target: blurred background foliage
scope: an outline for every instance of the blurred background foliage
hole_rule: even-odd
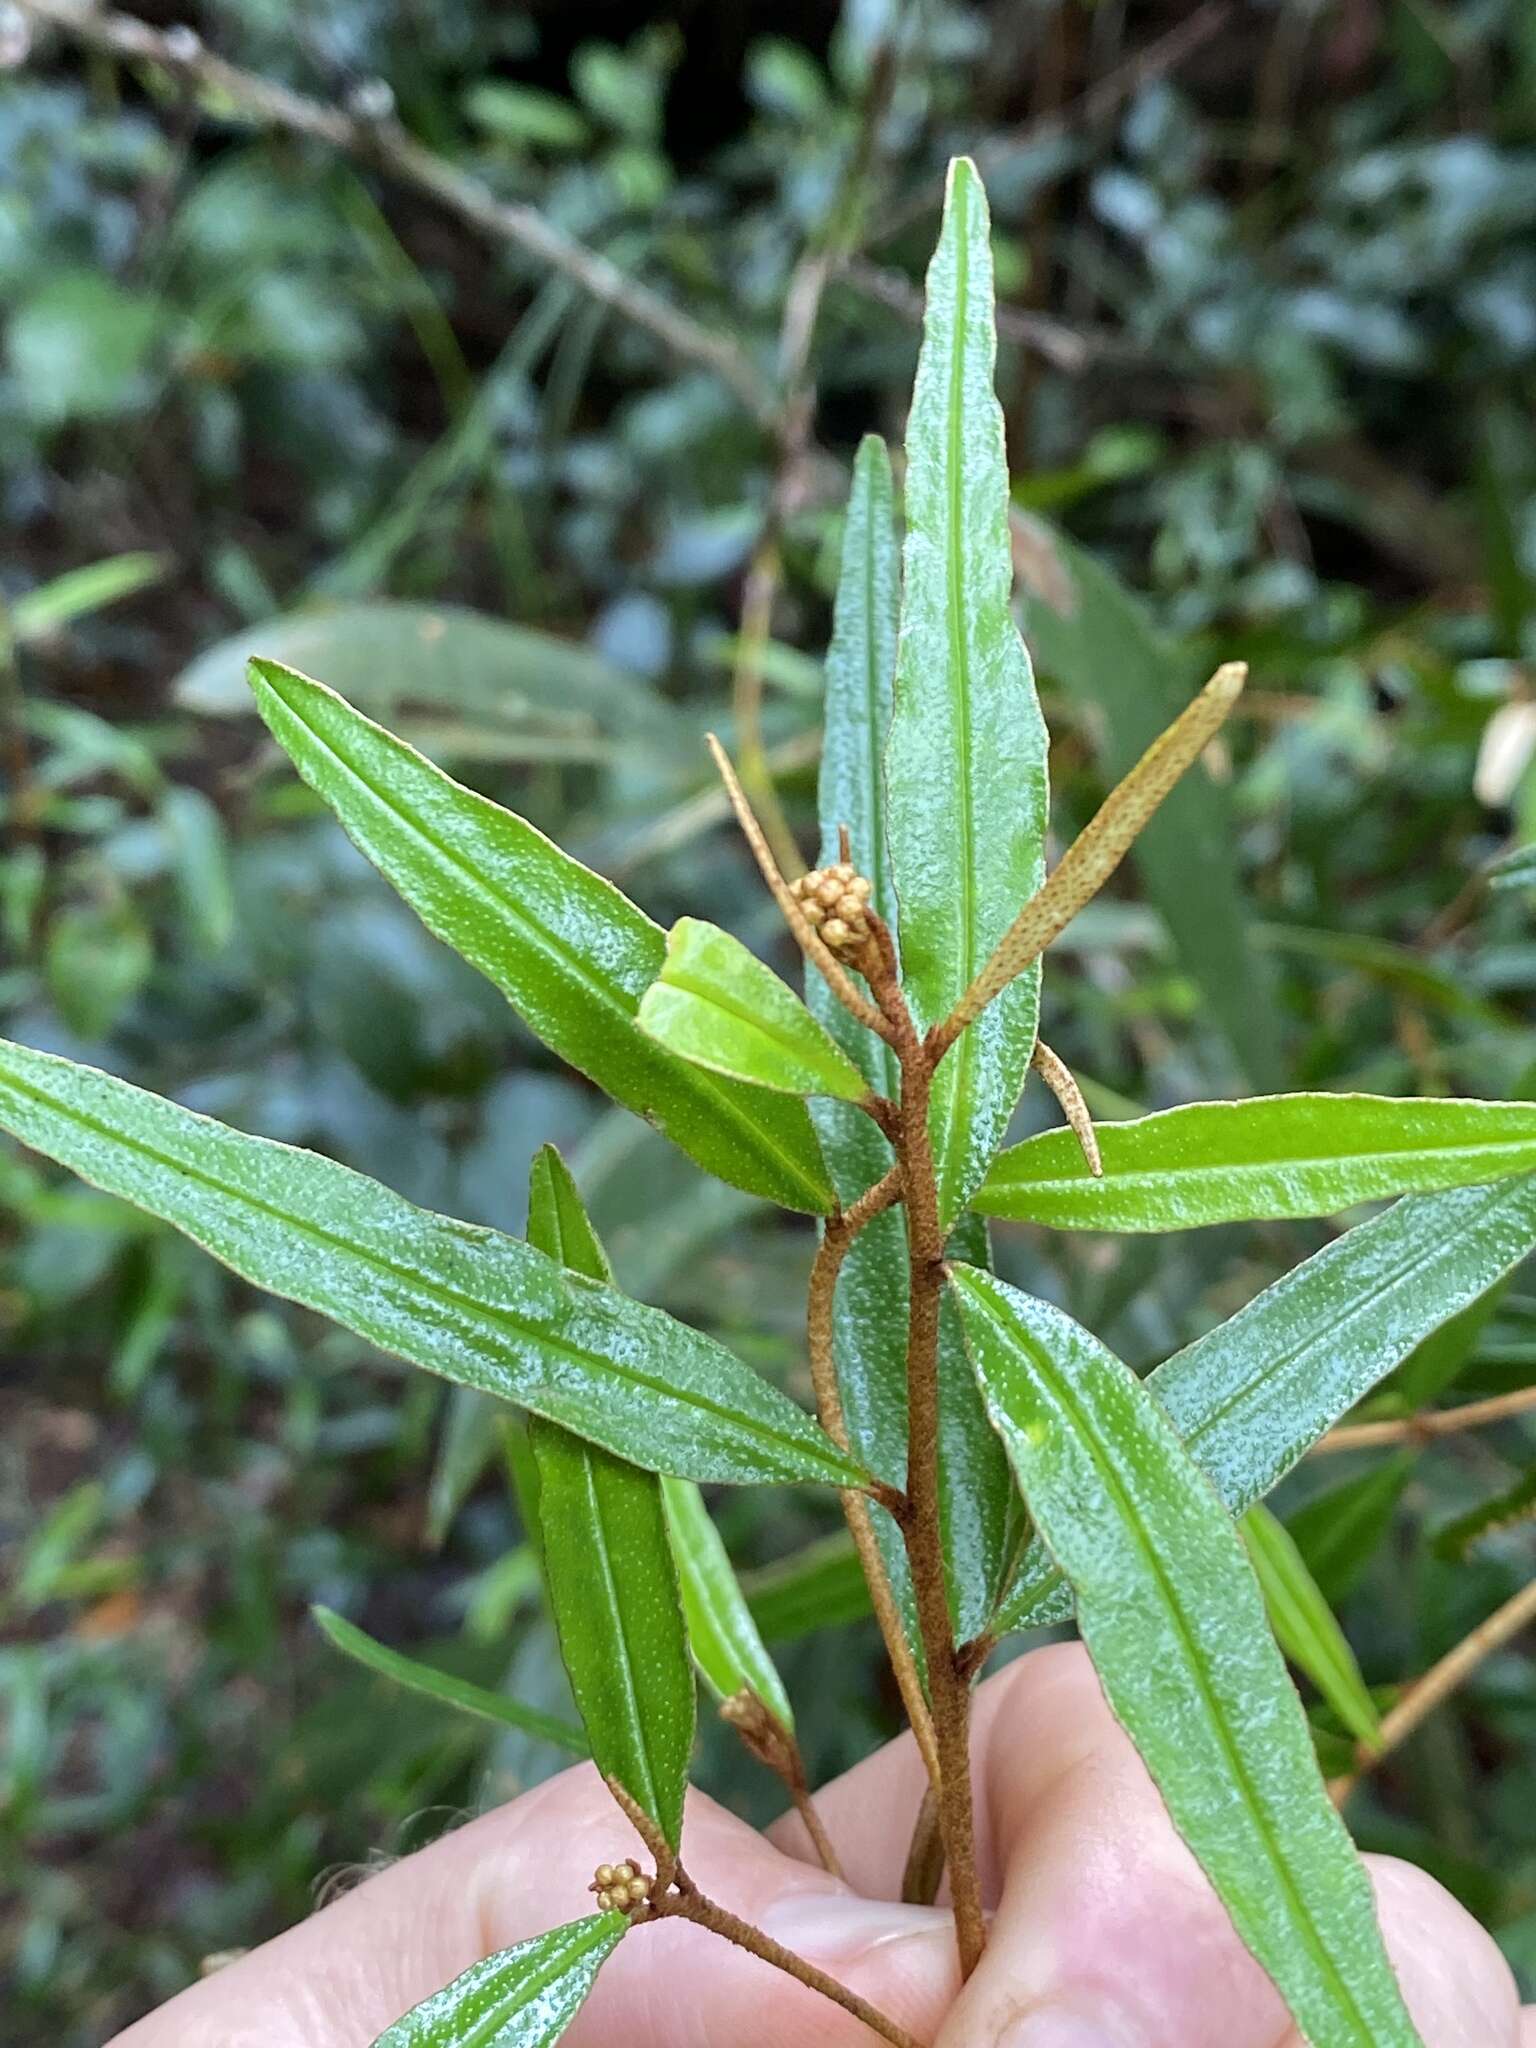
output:
[[[517,1230],[530,1153],[549,1137],[572,1159],[625,1286],[707,1326],[803,1393],[797,1308],[811,1234],[700,1178],[659,1139],[550,1064],[487,985],[423,934],[264,743],[240,682],[245,649],[279,655],[340,688],[613,875],[659,919],[703,911],[790,963],[710,785],[700,735],[728,718],[744,577],[766,518],[781,528],[784,571],[765,668],[764,733],[790,819],[810,851],[818,693],[841,497],[859,433],[899,434],[944,158],[975,150],[992,190],[1005,337],[999,366],[1018,498],[1021,599],[1051,723],[1058,831],[1081,824],[1124,757],[1217,655],[1247,657],[1254,681],[1219,780],[1190,793],[1136,871],[1074,927],[1048,967],[1046,1029],[1105,1115],[1260,1085],[1525,1095],[1534,1085],[1532,894],[1482,882],[1489,860],[1536,835],[1536,13],[1517,0],[1290,0],[1190,8],[1116,0],[873,0],[431,8],[369,0],[211,0],[194,19],[209,48],[332,106],[388,104],[428,146],[729,336],[771,391],[787,288],[825,236],[851,154],[873,140],[866,203],[838,248],[811,348],[812,432],[789,464],[726,383],[362,156],[213,118],[166,72],[86,52],[0,6],[0,469],[4,503],[0,1027],[377,1174],[418,1201]],[[562,1761],[342,1665],[307,1616],[323,1600],[392,1643],[548,1706],[562,1686],[522,1532],[465,1404],[349,1337],[235,1283],[155,1224],[0,1150],[0,1952],[10,2040],[87,2048],[186,1981],[206,1952],[257,1941],[309,1907],[318,1879],[401,1851]],[[1530,1469],[1536,1437],[1517,1426],[1424,1450],[1314,1461],[1278,1500],[1377,1686],[1419,1672],[1533,1571],[1528,1518],[1456,1552],[1438,1532]],[[1513,1651],[1495,1659],[1351,1808],[1361,1840],[1426,1862],[1485,1919],[1536,1990],[1536,1673]],[[1002,1269],[1064,1303],[1136,1364],[1150,1366],[1324,1240],[1323,1228],[1268,1226],[1114,1242],[999,1229]],[[787,1598],[766,1592],[814,1772],[835,1771],[896,1724],[871,1627],[837,1628],[836,1584]],[[1536,1379],[1536,1285],[1521,1276],[1438,1338],[1376,1406]],[[716,1503],[738,1557],[763,1568],[835,1527],[831,1500],[738,1493]],[[704,1781],[757,1815],[774,1789],[716,1730],[705,1737]],[[861,142],[872,72],[896,49],[890,104]]]

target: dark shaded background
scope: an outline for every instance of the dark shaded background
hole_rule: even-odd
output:
[[[745,566],[771,490],[773,444],[722,385],[367,161],[205,118],[165,74],[85,54],[0,7],[0,460],[16,675],[1,702],[0,1029],[120,1070],[254,1129],[317,1145],[429,1204],[517,1229],[528,1156],[548,1136],[574,1161],[626,1286],[708,1325],[761,1367],[804,1389],[796,1304],[810,1234],[713,1185],[537,1050],[491,990],[423,935],[300,790],[246,711],[235,634],[336,683],[611,873],[661,920],[698,909],[768,949],[781,943],[739,849],[707,807],[702,730],[723,718]],[[944,158],[978,150],[992,195],[1007,333],[999,366],[1020,505],[1057,521],[1146,601],[1174,695],[1217,656],[1245,655],[1255,675],[1225,786],[1248,921],[1240,951],[1170,942],[1156,895],[1130,874],[1051,961],[1046,1029],[1109,1113],[1267,1082],[1399,1092],[1531,1092],[1531,899],[1482,891],[1480,864],[1536,828],[1536,377],[1536,15],[1520,1],[1344,0],[1224,8],[944,1],[909,18],[855,263],[829,283],[817,332],[812,444],[793,468],[766,721],[803,844],[839,507],[857,435],[900,430]],[[436,1385],[216,1271],[168,1233],[0,1148],[0,1945],[9,2041],[86,2048],[182,1984],[205,1952],[256,1941],[308,1908],[318,1876],[400,1852],[557,1761],[376,1689],[319,1641],[308,1602],[546,1705],[562,1686],[517,1520]],[[331,103],[382,77],[417,136],[737,340],[771,384],[787,280],[831,206],[891,11],[882,0],[670,9],[227,0],[192,17],[210,48]],[[1433,1451],[1302,1471],[1278,1505],[1341,1492],[1296,1524],[1375,1684],[1411,1676],[1532,1573],[1529,1523],[1446,1561],[1435,1531],[1532,1462],[1520,1428]],[[1536,1980],[1536,1682],[1514,1652],[1496,1659],[1351,1810],[1363,1841],[1426,1861],[1468,1901]],[[1149,1365],[1323,1240],[1322,1227],[1266,1227],[1116,1243],[1000,1232],[1003,1265]],[[896,1722],[871,1631],[810,1633],[782,1650],[817,1772],[838,1769]],[[1103,660],[1042,676],[1063,834],[1101,795],[1115,684]],[[1536,1377],[1536,1293],[1520,1278],[1446,1353],[1459,1391],[1498,1392]],[[830,1528],[828,1501],[742,1493],[717,1502],[738,1556],[762,1565]],[[760,1774],[710,1733],[703,1778],[757,1814],[774,1804]]]

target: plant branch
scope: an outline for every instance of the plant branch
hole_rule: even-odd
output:
[[[848,1251],[861,1229],[898,1199],[903,1187],[899,1163],[845,1212],[828,1220],[813,1264],[808,1301],[808,1351],[818,1414],[824,1429],[843,1452],[850,1448],[835,1363],[834,1314],[837,1279]],[[863,1493],[847,1488],[840,1497],[902,1703],[932,1786],[939,1781],[939,1758],[929,1706]]]
[[[1329,1453],[1397,1445],[1426,1444],[1450,1435],[1536,1411],[1536,1386],[1532,1386],[1451,1409],[1424,1412],[1408,1417],[1340,1426],[1328,1432],[1312,1446],[1312,1454]]]
[[[841,1880],[844,1875],[837,1852],[812,1798],[802,1753],[794,1735],[750,1686],[721,1702],[720,1717],[735,1729],[747,1751],[782,1781],[824,1870]]]
[[[944,1855],[940,1803],[932,1784],[925,1789],[914,1825],[903,1875],[901,1896],[904,1903],[930,1905],[935,1901],[944,1872]]]
[[[674,358],[718,376],[763,426],[774,424],[776,405],[748,356],[727,336],[708,328],[606,258],[556,228],[531,207],[499,198],[491,188],[415,140],[389,112],[377,119],[323,104],[211,54],[192,31],[180,26],[163,32],[128,14],[102,11],[65,0],[18,0],[23,12],[93,49],[128,61],[153,65],[196,92],[208,117],[245,121],[262,128],[319,141],[378,166],[426,195],[493,241],[507,245],[568,278],[587,295],[654,336]]]
[[[702,1894],[679,1866],[675,1877],[676,1889],[653,1904],[647,1918],[682,1919],[718,1935],[830,1999],[896,2048],[922,2048],[916,2037],[850,1989]]]
[[[1465,1638],[1408,1689],[1396,1705],[1382,1718],[1376,1747],[1360,1745],[1353,1771],[1330,1782],[1329,1791],[1336,1804],[1341,1806],[1364,1776],[1403,1743],[1436,1708],[1445,1702],[1489,1656],[1536,1621],[1536,1579],[1532,1580]]]
[[[804,916],[803,910],[786,883],[729,758],[717,737],[712,733],[705,736],[742,831],[766,883],[801,948],[821,972],[840,1001],[855,1019],[889,1041],[892,1030],[883,1012],[858,991],[847,972]]]
[[[1115,787],[1039,891],[1026,904],[955,1008],[929,1035],[929,1049],[935,1062],[991,1001],[1038,957],[1113,874],[1139,833],[1223,723],[1246,683],[1246,664],[1235,662],[1221,665],[1204,688]]]

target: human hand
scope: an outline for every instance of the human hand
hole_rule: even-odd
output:
[[[910,1736],[896,1741],[817,1795],[850,1881],[839,1885],[815,1865],[798,1819],[788,1815],[764,1838],[701,1795],[690,1796],[685,1833],[688,1868],[701,1889],[849,1985],[936,2048],[1298,2048],[1279,1997],[1247,1952],[1169,1821],[1137,1755],[1110,1715],[1082,1649],[1064,1644],[1032,1653],[980,1688],[974,1709],[978,1855],[993,1922],[986,1957],[961,1991],[947,1913],[895,1903],[923,1776]],[[123,2032],[111,2048],[365,2048],[393,2020],[483,1956],[592,1909],[585,1887],[595,1865],[642,1852],[591,1767],[582,1765],[409,1858]],[[565,2041],[574,2048],[872,2048],[874,2037],[828,2001],[705,1931],[674,1920],[636,1930],[611,1959]],[[1426,2048],[1536,2048],[1536,2006],[1521,2013],[1512,1976],[1489,1936],[1424,1872],[1390,1858],[1367,1857],[1388,1947]]]

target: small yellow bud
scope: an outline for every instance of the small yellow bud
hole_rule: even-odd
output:
[[[606,1889],[612,1886],[615,1880],[616,1874],[614,1867],[609,1864],[601,1864],[594,1873],[594,1882],[599,1888]]]
[[[615,1909],[616,1902],[611,1892],[607,1890],[602,1890],[597,1894],[596,1903],[600,1911],[610,1911]]]
[[[835,951],[848,942],[852,935],[850,928],[841,917],[830,917],[822,927],[822,935],[828,947]]]
[[[633,1905],[641,1904],[648,1895],[649,1887],[644,1878],[637,1876],[630,1881],[627,1888],[628,1901]]]
[[[850,889],[846,891],[837,901],[836,910],[838,917],[846,921],[855,921],[861,916],[863,905],[862,899]]]

